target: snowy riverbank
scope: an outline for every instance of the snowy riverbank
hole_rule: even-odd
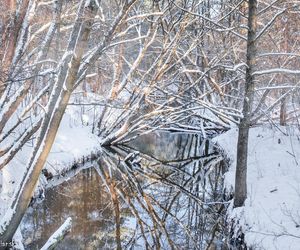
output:
[[[300,134],[297,129],[291,129],[281,128],[282,132],[276,128],[263,128],[259,127],[251,129],[250,136],[248,163],[248,197],[244,208],[229,209],[229,215],[236,223],[236,230],[241,228],[244,233],[247,246],[257,249],[289,249],[296,250],[300,244]],[[72,166],[73,162],[91,153],[99,150],[100,139],[91,133],[91,128],[82,124],[77,113],[71,108],[64,117],[45,167],[50,174],[56,175]],[[0,182],[2,186],[0,197],[0,217],[4,213],[16,185],[21,179],[32,145],[27,145],[3,172]],[[231,189],[234,185],[237,129],[232,129],[214,139],[220,145],[231,160],[231,166],[225,177],[226,186]]]
[[[296,129],[291,129],[281,128],[282,132],[275,128],[261,128],[259,127],[250,129],[250,136],[248,162],[248,174],[247,178],[248,186],[248,197],[245,204],[245,207],[236,209],[229,209],[229,216],[238,222],[236,229],[242,228],[247,246],[257,249],[290,249],[294,250],[299,249],[300,243],[300,132]],[[230,187],[234,186],[236,149],[237,137],[237,129],[231,129],[231,130],[219,136],[215,139],[228,155],[231,160],[231,166],[225,177],[226,185]]]
[[[50,175],[57,175],[71,167],[73,163],[85,156],[89,156],[92,152],[96,152],[99,150],[100,144],[99,138],[91,133],[91,128],[88,126],[82,125],[82,120],[76,109],[72,108],[67,111],[62,121],[52,149],[47,161],[45,168]],[[9,203],[10,196],[12,197],[15,188],[20,181],[24,173],[26,164],[28,161],[33,145],[34,144],[27,144],[9,164],[8,166],[1,171],[0,182],[0,215],[1,217]]]

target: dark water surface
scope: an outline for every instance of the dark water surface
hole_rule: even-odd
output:
[[[32,205],[28,210],[21,226],[26,249],[39,249],[67,218],[71,217],[73,221],[72,230],[56,249],[115,249],[119,247],[130,249],[206,249],[208,245],[222,246],[227,231],[223,228],[224,199],[223,194],[223,174],[225,170],[225,166],[223,158],[218,151],[217,147],[208,140],[203,140],[198,134],[184,134],[164,132],[147,134],[137,139],[126,147],[104,148],[102,154],[92,167],[79,171],[71,173],[63,179],[54,178],[50,184],[55,187],[48,188],[45,192],[45,198],[41,203]]]

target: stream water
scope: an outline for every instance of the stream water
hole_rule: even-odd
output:
[[[91,167],[80,170],[73,170],[64,178],[55,177],[50,181],[49,186],[45,192],[45,198],[42,202],[33,204],[29,209],[22,222],[21,227],[26,249],[39,249],[67,218],[71,217],[73,222],[71,232],[62,240],[57,249],[184,249],[205,249],[209,246],[221,249],[226,245],[227,230],[224,224],[224,214],[227,204],[224,197],[223,188],[223,174],[226,170],[226,165],[223,158],[218,149],[211,141],[202,139],[200,135],[163,132],[159,132],[142,136],[125,146],[109,148],[104,148],[98,160],[93,163]]]

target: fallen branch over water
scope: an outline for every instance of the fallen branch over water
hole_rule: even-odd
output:
[[[54,249],[60,241],[62,241],[66,234],[70,232],[72,224],[72,220],[71,217],[68,217],[66,220],[54,234],[52,235],[41,249],[42,250],[47,250]]]

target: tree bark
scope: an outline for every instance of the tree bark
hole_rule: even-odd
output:
[[[248,11],[249,12],[248,19],[248,28],[247,51],[247,66],[245,84],[245,89],[243,105],[243,117],[240,122],[239,127],[239,131],[237,147],[237,161],[236,165],[235,188],[234,203],[234,207],[239,207],[243,206],[245,201],[247,197],[247,164],[248,146],[249,130],[251,123],[251,113],[253,101],[254,93],[254,79],[252,74],[256,63],[256,40],[257,18],[257,0],[249,0]]]
[[[11,242],[14,234],[20,223],[26,211],[43,167],[53,144],[62,118],[69,101],[72,92],[77,79],[77,75],[83,54],[86,47],[88,38],[90,33],[93,22],[93,18],[96,14],[97,10],[94,3],[90,3],[90,7],[85,9],[88,13],[82,18],[82,13],[78,13],[81,29],[77,29],[76,25],[77,23],[74,24],[73,31],[71,37],[74,36],[78,37],[76,44],[70,46],[70,45],[74,40],[70,40],[69,47],[73,47],[72,53],[67,51],[63,64],[68,67],[62,67],[54,87],[50,102],[48,106],[48,111],[42,123],[40,131],[34,150],[34,152],[29,162],[27,169],[28,170],[21,183],[18,191],[10,208],[13,214],[9,217],[6,225],[0,230],[0,242]],[[84,0],[79,4],[84,7]]]

